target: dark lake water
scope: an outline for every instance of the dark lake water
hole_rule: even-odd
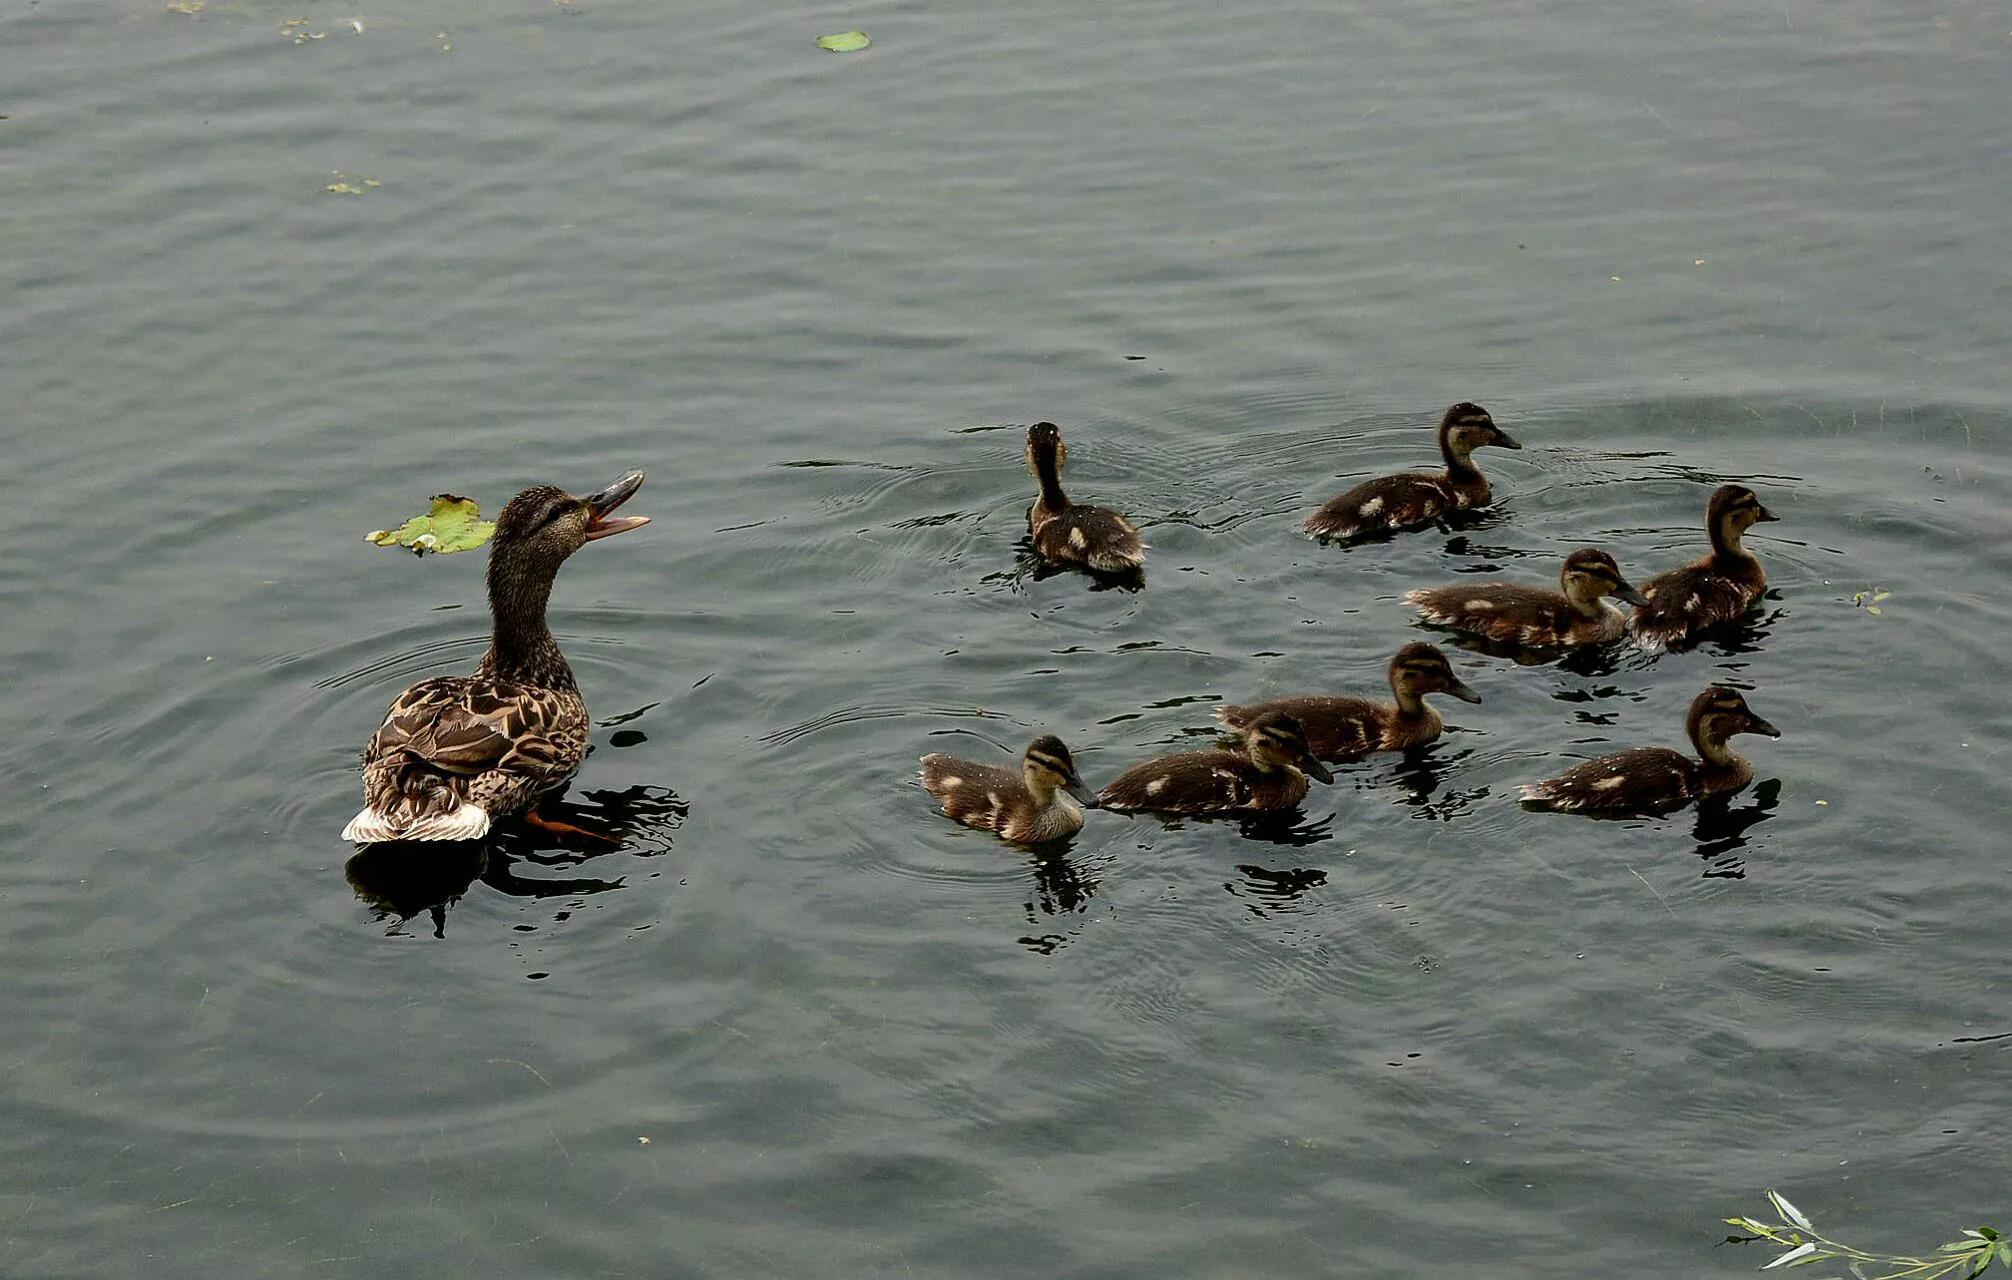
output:
[[[1770,1186],[1862,1243],[1926,1247],[2006,1210],[2005,1101],[2012,1078],[2002,638],[2011,622],[2010,17],[1994,2],[1581,3],[804,5],[214,0],[192,17],[150,1],[16,0],[0,10],[0,385],[6,389],[0,833],[0,1274],[43,1276],[1286,1276],[1743,1274],[1764,1255],[1714,1245]],[[1776,590],[1743,637],[1686,654],[1537,666],[1459,655],[1483,706],[1455,705],[1433,750],[1342,769],[1289,840],[1098,813],[1063,857],[1037,859],[940,819],[910,779],[923,750],[1004,756],[1041,730],[1063,736],[1091,782],[1208,731],[1216,702],[1301,690],[1372,690],[1411,626],[1401,593],[1476,571],[1547,580],[1563,550],[1599,542],[1637,579],[1696,553],[1704,495],[1725,478],[1751,483],[1782,519],[1753,538]],[[406,682],[472,665],[486,639],[478,555],[416,561],[359,540],[446,488],[495,504],[531,482],[595,487],[642,465],[650,529],[582,552],[560,579],[553,616],[598,724],[572,801],[631,840],[596,857],[510,835],[478,862],[350,863],[358,748]],[[1513,787],[1604,748],[1679,741],[1683,706],[1709,680],[1735,681],[1785,737],[1751,744],[1761,783],[1721,817],[1614,825],[1519,811]],[[1431,460],[1430,423],[1454,399],[1480,401],[1527,449],[1485,458],[1503,501],[1477,528],[1343,551],[1296,538],[1303,514],[1355,477]],[[1153,546],[1143,593],[1020,573],[1022,423],[1062,423],[1074,492],[1133,513]],[[875,44],[843,57],[811,42],[853,26]]]

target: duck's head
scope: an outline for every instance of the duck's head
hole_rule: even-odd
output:
[[[1596,548],[1585,548],[1572,552],[1565,560],[1560,579],[1562,592],[1576,604],[1591,606],[1601,599],[1610,596],[1636,606],[1647,605],[1647,599],[1627,582],[1611,554]]]
[[[1068,451],[1056,424],[1049,422],[1039,422],[1029,428],[1026,449],[1026,459],[1030,472],[1039,479],[1045,466],[1050,466],[1058,474],[1066,463]]]
[[[1737,690],[1715,685],[1706,688],[1692,702],[1686,717],[1686,730],[1703,755],[1710,757],[1718,746],[1736,734],[1753,734],[1774,738],[1781,737],[1780,731],[1767,721],[1753,712]]]
[[[554,486],[540,485],[525,489],[510,500],[498,518],[490,549],[489,573],[493,592],[523,591],[540,582],[548,583],[566,559],[585,544],[649,524],[649,517],[614,515],[615,511],[641,487],[646,476],[636,469],[597,493],[581,498]]]
[[[1479,704],[1482,700],[1478,694],[1458,678],[1444,652],[1436,646],[1420,641],[1403,646],[1393,657],[1389,665],[1389,683],[1402,704],[1411,704],[1429,693],[1445,693],[1470,703]]]
[[[1779,518],[1763,506],[1755,492],[1747,486],[1728,484],[1716,489],[1707,503],[1706,524],[1714,539],[1726,546],[1737,548],[1742,535],[1756,523],[1775,521]]]
[[[1244,737],[1247,755],[1263,769],[1288,767],[1296,769],[1324,783],[1332,783],[1334,774],[1312,754],[1303,726],[1295,717],[1281,712],[1272,712],[1258,717],[1247,726]]]
[[[1093,806],[1097,801],[1085,786],[1077,771],[1070,751],[1060,739],[1052,735],[1042,735],[1031,742],[1022,757],[1023,778],[1030,791],[1038,797],[1050,797],[1058,789],[1066,791],[1080,801]]]
[[[1449,460],[1464,461],[1475,448],[1493,446],[1521,450],[1522,445],[1498,427],[1487,410],[1470,402],[1460,402],[1449,407],[1442,417],[1438,430],[1442,450]]]

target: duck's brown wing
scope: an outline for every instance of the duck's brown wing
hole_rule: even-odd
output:
[[[1137,530],[1127,518],[1112,509],[1097,506],[1071,505],[1058,512],[1037,513],[1029,527],[1035,549],[1050,561],[1085,564],[1102,572],[1115,573],[1141,568],[1145,547]]]
[[[1303,531],[1317,538],[1348,538],[1373,533],[1393,531],[1433,521],[1457,506],[1438,475],[1426,473],[1401,473],[1364,482],[1330,500],[1303,523]]]
[[[1155,759],[1130,769],[1107,785],[1098,795],[1104,807],[1116,810],[1144,810],[1196,814],[1219,813],[1250,808],[1258,793],[1259,773],[1247,758],[1232,752],[1213,751],[1173,755]]]
[[[1277,699],[1250,705],[1226,705],[1217,709],[1217,718],[1229,728],[1241,730],[1264,714],[1280,711],[1299,720],[1305,732],[1310,750],[1317,758],[1327,761],[1351,761],[1383,748],[1383,708],[1371,700],[1356,697],[1304,695]]]
[[[1553,778],[1520,787],[1521,799],[1560,811],[1610,815],[1657,814],[1679,808],[1698,797],[1698,764],[1683,754],[1666,748],[1636,748],[1582,763]]]
[[[365,809],[350,825],[365,840],[466,838],[477,825],[486,830],[487,820],[525,807],[541,793],[562,784],[577,768],[586,746],[586,716],[577,695],[468,677],[439,677],[414,684],[395,700],[364,752]],[[468,803],[481,807],[486,818],[448,821]]]
[[[1657,650],[1680,644],[1706,629],[1741,618],[1764,588],[1765,580],[1756,563],[1751,573],[1722,571],[1708,560],[1656,576],[1640,588],[1650,603],[1635,610],[1634,625],[1637,641],[1646,649]]]
[[[1477,634],[1507,644],[1542,644],[1568,635],[1577,616],[1558,592],[1512,583],[1480,583],[1410,591],[1404,597],[1428,622]]]
[[[997,831],[1005,819],[1009,800],[1024,790],[1024,780],[1014,771],[937,753],[921,756],[920,782],[949,817],[975,829]]]

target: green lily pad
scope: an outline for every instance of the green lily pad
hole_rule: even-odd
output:
[[[869,37],[862,31],[854,30],[838,34],[821,37],[815,43],[824,50],[844,53],[862,50],[868,47],[870,43]]]
[[[480,519],[479,505],[471,499],[450,494],[441,494],[431,498],[431,509],[427,514],[413,517],[396,529],[372,531],[365,539],[377,545],[406,547],[421,555],[431,551],[444,554],[474,549],[486,543],[494,533],[495,522]]]

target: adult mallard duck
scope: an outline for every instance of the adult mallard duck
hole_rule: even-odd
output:
[[[1464,401],[1447,408],[1438,426],[1438,442],[1446,468],[1442,473],[1402,473],[1368,480],[1336,496],[1303,523],[1304,533],[1319,539],[1345,539],[1427,525],[1452,512],[1485,506],[1491,498],[1491,485],[1471,460],[1473,450],[1487,445],[1521,450],[1521,445],[1495,425],[1489,412],[1477,405]]]
[[[342,838],[365,844],[396,840],[467,840],[483,837],[498,817],[528,809],[530,821],[549,830],[594,835],[567,824],[539,819],[533,808],[541,797],[563,788],[585,757],[589,721],[573,674],[546,622],[546,607],[556,574],[567,558],[585,544],[648,524],[648,518],[613,515],[645,481],[642,471],[633,471],[603,491],[584,499],[543,484],[516,494],[498,517],[488,561],[487,590],[493,621],[492,642],[473,675],[428,678],[399,694],[363,752],[364,806],[345,827]]]
[[[1007,769],[937,753],[921,756],[920,781],[948,817],[975,829],[991,831],[1012,842],[1032,845],[1065,838],[1081,830],[1084,812],[1069,796],[1091,803],[1067,747],[1053,734],[1035,738],[1023,754],[1018,775]]]
[[[1430,623],[1480,635],[1497,643],[1535,649],[1567,648],[1612,641],[1624,633],[1628,616],[1604,600],[1610,596],[1638,606],[1647,603],[1646,597],[1629,585],[1610,554],[1596,548],[1581,548],[1566,557],[1557,591],[1505,582],[1494,582],[1409,591],[1404,598]]]
[[[1731,736],[1744,733],[1780,738],[1780,731],[1750,710],[1741,694],[1723,686],[1709,686],[1694,699],[1686,715],[1686,732],[1701,759],[1695,760],[1669,748],[1637,748],[1586,761],[1551,779],[1520,787],[1524,802],[1559,811],[1605,816],[1659,815],[1711,796],[1735,794],[1751,783],[1754,775],[1751,765],[1726,745]]]
[[[1145,547],[1136,528],[1124,516],[1108,508],[1077,504],[1069,499],[1060,485],[1060,472],[1069,453],[1054,422],[1040,422],[1029,428],[1026,450],[1027,466],[1039,484],[1038,496],[1028,512],[1030,539],[1036,551],[1051,563],[1083,566],[1107,575],[1133,573],[1142,567]]]
[[[1388,678],[1396,700],[1394,706],[1359,697],[1307,695],[1293,696],[1247,706],[1225,705],[1217,709],[1217,719],[1240,732],[1268,714],[1282,713],[1295,719],[1302,727],[1314,755],[1327,761],[1351,761],[1376,752],[1406,750],[1436,740],[1444,726],[1440,714],[1423,700],[1427,693],[1443,693],[1477,704],[1482,698],[1456,676],[1445,654],[1435,646],[1420,642],[1401,647],[1388,664]]]
[[[1298,721],[1283,713],[1270,713],[1256,717],[1243,731],[1242,751],[1221,750],[1175,754],[1150,760],[1122,774],[1098,794],[1103,808],[1119,811],[1150,811],[1198,815],[1293,810],[1308,792],[1308,775],[1330,784],[1334,776],[1309,752],[1306,735]]]
[[[1637,608],[1633,619],[1636,641],[1651,652],[1692,642],[1705,630],[1741,618],[1766,589],[1767,577],[1758,559],[1743,548],[1742,535],[1756,523],[1777,520],[1750,488],[1730,483],[1715,490],[1708,502],[1705,521],[1712,549],[1705,558],[1650,579],[1641,590],[1647,601]]]

